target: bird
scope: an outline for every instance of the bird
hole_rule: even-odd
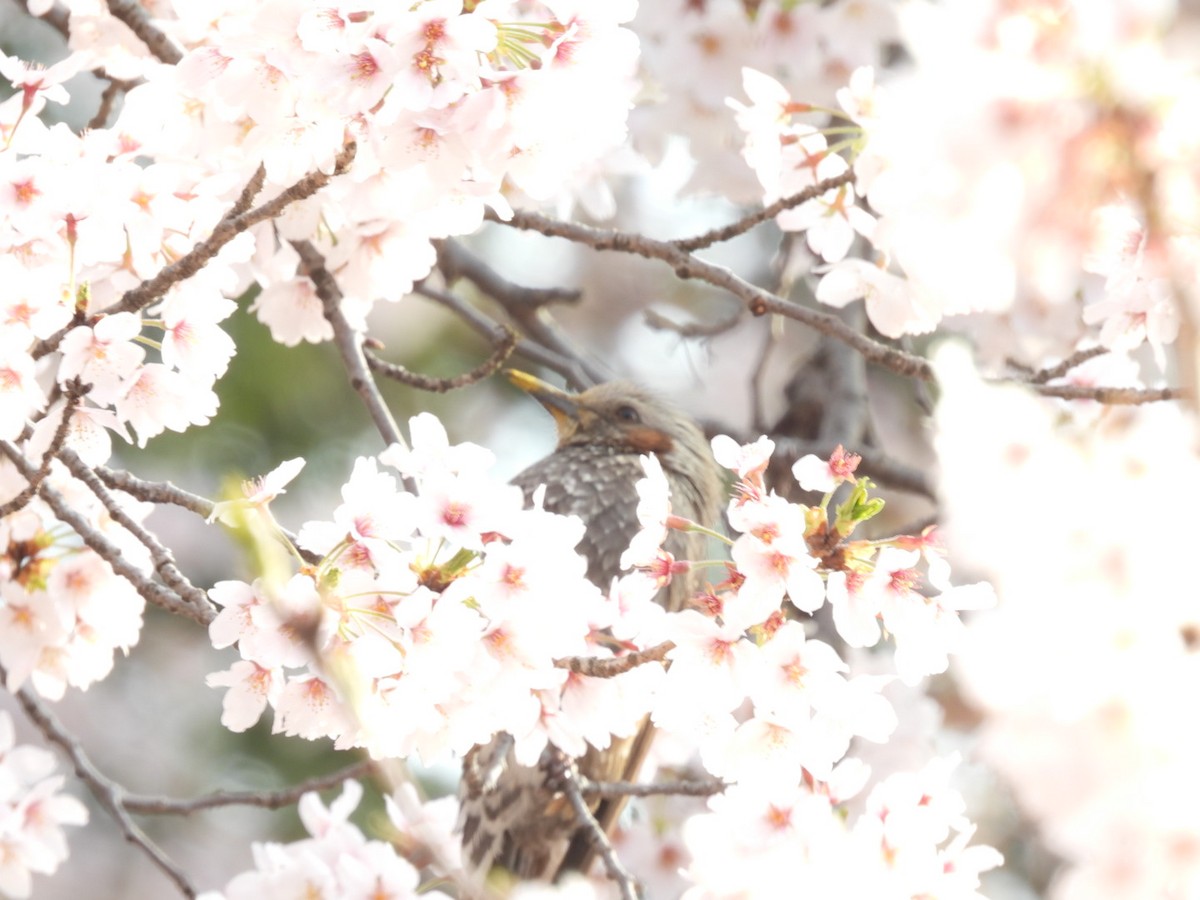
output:
[[[534,397],[554,418],[558,442],[553,452],[516,475],[511,482],[523,489],[527,504],[544,484],[544,509],[560,514],[578,516],[587,528],[577,550],[587,560],[587,578],[606,593],[620,570],[620,558],[638,529],[636,483],[645,476],[640,457],[655,454],[669,483],[672,513],[710,527],[719,514],[722,485],[704,433],[688,416],[636,382],[621,380],[602,383],[576,394],[563,390],[514,368],[505,373],[514,384]],[[567,870],[586,871],[594,851],[588,836],[578,834],[578,821],[567,800],[548,783],[545,768],[518,766],[512,755],[510,738],[502,734],[468,752],[464,758],[459,823],[466,866],[484,876],[497,863],[519,878],[552,880]],[[594,781],[634,780],[654,733],[648,720],[636,736],[614,740],[604,751],[591,748],[577,762],[579,773]],[[670,580],[655,599],[670,612],[682,608],[699,587],[699,573],[695,568]],[[700,559],[707,542],[702,533],[671,530],[663,547],[677,559]],[[623,803],[605,799],[592,810],[601,828],[607,829],[615,822]]]

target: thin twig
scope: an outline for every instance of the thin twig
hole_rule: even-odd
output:
[[[1089,400],[1110,405],[1134,405],[1183,399],[1190,395],[1183,388],[1171,387],[1141,389],[1121,387],[1073,385],[1036,385],[1032,385],[1035,392],[1043,396],[1072,400]]]
[[[323,305],[323,312],[333,329],[335,345],[341,356],[352,387],[361,397],[373,422],[387,445],[407,446],[396,422],[385,402],[371,373],[363,350],[361,336],[353,329],[341,308],[343,294],[335,278],[327,269],[324,257],[309,240],[295,240],[290,243],[299,255],[305,271]]]
[[[148,530],[128,514],[93,470],[72,449],[63,447],[58,453],[58,457],[75,477],[83,482],[104,507],[113,521],[125,529],[149,551],[155,569],[166,584],[173,588],[181,598],[195,609],[198,618],[211,617],[215,612],[205,593],[191,584],[178,568],[171,552]]]
[[[713,322],[678,323],[652,309],[644,310],[644,321],[647,327],[656,330],[673,332],[684,338],[712,338],[729,331],[741,321],[745,308],[738,304],[731,314]]]
[[[137,3],[132,0],[107,0],[107,5],[111,14],[128,26],[133,33],[145,44],[152,54],[164,63],[175,64],[181,61],[183,54],[171,41],[167,35],[151,23],[144,9]]]
[[[1028,380],[1034,384],[1044,384],[1052,380],[1063,377],[1076,367],[1091,359],[1109,353],[1109,349],[1102,346],[1095,346],[1076,351],[1057,365],[1039,370],[1030,374]]]
[[[146,502],[174,505],[188,510],[203,518],[208,518],[216,504],[211,500],[180,488],[169,482],[153,482],[142,480],[123,470],[115,470],[99,465],[94,469],[98,476],[108,487],[120,490]]]
[[[207,520],[216,505],[214,501],[180,488],[169,482],[154,482],[143,480],[123,470],[115,470],[99,465],[95,470],[100,479],[109,487],[123,491],[143,501],[177,506],[186,509]],[[286,529],[280,528],[280,533],[296,550],[307,563],[314,564],[320,562],[321,556],[298,545],[296,535]]]
[[[199,811],[234,805],[251,806],[274,810],[295,804],[305,793],[324,790],[350,780],[367,777],[371,772],[373,764],[370,760],[362,760],[330,774],[313,777],[291,787],[274,791],[219,791],[189,800],[184,800],[129,794],[124,795],[122,806],[131,813],[153,815],[189,815]]]
[[[556,659],[554,665],[585,676],[604,678],[614,677],[629,671],[638,666],[653,662],[661,662],[675,645],[669,640],[652,647],[620,656],[607,658],[574,656]]]
[[[76,532],[84,543],[108,563],[115,573],[125,578],[146,600],[171,612],[181,614],[206,626],[216,616],[210,605],[200,609],[186,601],[167,586],[154,581],[127,559],[123,552],[66,501],[59,492],[43,482],[38,490],[57,518]],[[0,451],[11,460],[23,477],[31,480],[36,470],[24,458],[19,449],[7,441],[0,441]]]
[[[422,282],[414,288],[415,293],[434,301],[452,312],[477,333],[494,343],[504,327],[452,293]],[[522,338],[517,343],[515,354],[543,366],[560,375],[575,389],[584,389],[593,383],[578,361],[554,352],[535,342]]]
[[[76,774],[87,786],[97,801],[117,824],[127,841],[140,849],[177,887],[185,897],[193,898],[198,894],[181,869],[134,822],[124,804],[125,791],[123,787],[99,771],[86,754],[81,744],[41,702],[26,687],[14,694],[28,717],[48,742],[60,748],[70,760]]]
[[[574,760],[561,751],[554,750],[551,757],[551,783],[562,790],[573,810],[577,824],[586,834],[603,863],[609,876],[615,883],[623,900],[638,900],[640,892],[638,883],[621,862],[606,834],[595,818],[582,794],[578,771]]]
[[[709,796],[719,793],[727,789],[728,785],[720,780],[699,780],[639,783],[627,782],[605,782],[593,781],[580,775],[579,780],[580,790],[585,796],[600,798],[629,797],[644,797],[664,795],[694,796],[698,797]]]
[[[474,384],[494,374],[512,354],[519,341],[519,334],[505,326],[501,326],[503,334],[490,357],[482,363],[469,371],[451,378],[439,379],[413,372],[400,365],[381,360],[364,346],[364,354],[368,365],[372,371],[421,390],[438,393],[444,393]]]
[[[853,169],[848,169],[843,173],[823,180],[796,194],[785,197],[730,224],[716,228],[691,238],[676,240],[672,242],[677,248],[688,253],[711,246],[716,243],[727,241],[776,216],[786,210],[818,197],[829,191],[853,182],[855,177]]]

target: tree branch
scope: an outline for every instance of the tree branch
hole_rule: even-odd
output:
[[[184,800],[128,794],[124,795],[122,804],[127,811],[137,814],[158,815],[189,815],[199,811],[235,805],[253,806],[272,810],[295,804],[305,793],[322,790],[339,785],[346,781],[366,777],[371,774],[373,763],[369,760],[362,760],[335,772],[311,778],[291,787],[275,791],[219,791],[190,800]]]
[[[661,662],[675,645],[670,640],[652,647],[611,658],[573,656],[554,660],[555,667],[567,669],[574,673],[592,677],[607,678],[622,674],[638,666],[652,662]]]
[[[1100,386],[1033,384],[1034,391],[1042,396],[1073,400],[1089,400],[1110,405],[1133,405],[1182,399],[1190,396],[1184,389],[1176,387],[1150,388],[1146,389]]]
[[[241,217],[249,211],[254,199],[261,191],[265,182],[265,165],[260,164],[245,186],[237,199],[224,218],[231,219]]]
[[[346,171],[353,159],[356,151],[356,144],[350,140],[337,156],[331,174],[317,170],[307,174],[273,198],[257,207],[239,213],[235,211],[245,204],[245,196],[257,185],[261,185],[264,174],[261,166],[256,170],[230,211],[217,225],[209,237],[196,245],[192,250],[145,282],[125,293],[119,302],[103,311],[107,313],[141,310],[159,298],[173,285],[189,278],[202,268],[230,241],[239,234],[260,222],[275,218],[293,203],[311,196],[328,184],[332,178]]]
[[[216,504],[208,499],[180,488],[169,482],[152,482],[143,480],[125,471],[100,466],[95,469],[97,475],[108,487],[123,491],[141,500],[158,504],[174,505],[186,509],[207,520]],[[320,562],[322,556],[298,546],[295,534],[286,529],[280,528],[280,532],[307,563],[314,564]]]
[[[166,586],[155,582],[126,558],[122,551],[73,508],[58,491],[43,482],[37,492],[49,506],[57,518],[76,532],[84,543],[108,563],[117,574],[125,578],[146,600],[171,612],[183,615],[207,626],[216,615],[211,606],[197,607]],[[10,459],[26,480],[32,479],[36,471],[24,458],[19,449],[7,441],[0,441],[0,451]]]
[[[581,291],[575,289],[557,288],[536,288],[518,285],[504,278],[481,259],[455,240],[447,239],[438,242],[438,268],[443,273],[447,286],[452,286],[459,278],[465,278],[488,296],[501,301],[502,306],[534,309],[556,304],[578,305],[582,297]]]
[[[626,253],[664,262],[672,266],[679,278],[701,280],[727,291],[744,302],[753,315],[777,314],[794,320],[852,347],[868,361],[903,376],[928,381],[934,381],[933,367],[924,358],[886,345],[852,329],[835,316],[792,303],[746,281],[726,268],[703,260],[681,249],[676,243],[649,238],[639,234],[609,230],[558,220],[533,212],[516,211],[506,225],[566,239],[600,250]],[[1138,389],[1031,384],[1025,379],[1009,379],[1016,383],[1029,385],[1040,395],[1068,399],[1086,399],[1104,403],[1126,405],[1180,399],[1188,395],[1182,388]]]
[[[312,282],[318,297],[322,300],[324,314],[334,330],[334,342],[341,356],[353,389],[360,395],[377,429],[387,445],[407,445],[371,374],[359,334],[352,328],[341,308],[343,295],[337,282],[326,266],[324,257],[309,240],[295,240],[290,243],[300,256],[306,274]]]
[[[215,227],[209,237],[198,243],[186,254],[123,295],[121,300],[102,310],[104,314],[139,311],[159,299],[170,287],[192,276],[202,268],[232,239],[259,222],[276,217],[290,204],[310,196],[329,182],[332,177],[345,171],[354,157],[356,146],[351,140],[336,157],[333,173],[329,174],[317,171],[308,174],[272,199],[254,209],[238,212],[246,203],[246,196],[255,193],[261,187],[264,171],[261,164],[226,215]],[[39,359],[56,350],[66,333],[78,323],[73,322],[35,346],[32,352],[33,359]]]
[[[682,249],[673,242],[657,240],[640,235],[598,228],[559,220],[527,211],[516,211],[506,225],[566,239],[601,250],[621,252],[661,261],[671,265],[679,278],[701,280],[725,290],[742,301],[753,315],[760,316],[772,313],[790,318],[849,345],[871,362],[904,376],[933,380],[933,368],[924,358],[898,350],[851,329],[835,316],[792,303],[746,281],[724,267],[703,260]]]
[[[1105,354],[1109,352],[1108,348],[1097,346],[1076,351],[1057,365],[1039,370],[1030,374],[1028,381],[1033,384],[1044,384],[1052,380],[1063,377],[1079,365],[1091,359]]]
[[[183,54],[164,33],[151,23],[144,9],[133,0],[107,0],[108,9],[113,16],[124,23],[146,46],[155,57],[166,64],[175,64],[181,61]]]
[[[205,519],[211,514],[216,504],[212,501],[199,495],[191,493],[168,482],[151,482],[140,479],[123,470],[114,470],[100,465],[95,470],[97,475],[108,487],[122,491],[141,500],[158,504],[168,504],[186,509]]]
[[[745,308],[738,304],[729,316],[711,323],[700,322],[678,323],[652,309],[644,310],[643,315],[646,326],[654,330],[673,332],[684,338],[708,338],[715,337],[732,329],[741,321]]]
[[[92,549],[148,601],[170,612],[178,613],[207,626],[216,615],[211,606],[196,608],[164,584],[157,583],[126,558],[124,553],[72,507],[58,491],[43,482],[36,491],[63,524],[72,528],[82,541]],[[9,458],[25,479],[31,479],[36,471],[17,448],[5,440],[0,440],[0,452]]]
[[[215,615],[215,611],[204,592],[196,587],[180,572],[170,551],[150,532],[128,514],[112,495],[96,473],[72,450],[64,447],[58,452],[58,457],[75,477],[84,483],[105,508],[112,520],[124,528],[148,550],[155,569],[166,584],[175,590],[178,595],[195,610],[197,620]]]
[[[118,96],[129,90],[133,83],[112,78],[107,78],[108,82],[102,92],[99,106],[87,125],[89,131],[106,127],[109,118]]]
[[[665,782],[635,783],[631,782],[598,782],[586,778],[581,775],[579,779],[580,790],[585,796],[603,798],[628,797],[643,797],[665,795],[692,796],[701,797],[720,793],[727,789],[728,785],[718,779]]]
[[[101,773],[88,757],[79,741],[61,723],[26,687],[14,694],[30,720],[38,729],[48,742],[58,747],[69,758],[76,774],[87,786],[99,804],[117,824],[127,841],[140,849],[176,886],[185,897],[194,898],[197,892],[181,869],[148,837],[132,819],[124,804],[125,793],[123,787]],[[0,668],[0,675],[8,676]]]

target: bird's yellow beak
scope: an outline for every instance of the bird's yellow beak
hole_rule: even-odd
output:
[[[531,395],[549,411],[555,420],[560,443],[576,432],[580,426],[582,409],[576,395],[558,388],[526,372],[511,368],[505,370],[505,374],[514,385]]]

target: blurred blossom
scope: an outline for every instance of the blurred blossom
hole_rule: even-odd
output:
[[[1200,832],[1190,810],[1200,789],[1192,761],[1200,750],[1195,731],[1180,717],[1171,685],[1186,692],[1199,683],[1195,648],[1200,616],[1191,595],[1163,561],[1194,553],[1189,529],[1168,527],[1131,528],[1130,509],[1191,508],[1199,498],[1200,475],[1191,422],[1182,410],[1167,404],[1111,410],[1100,421],[1017,388],[990,386],[981,381],[960,349],[946,346],[938,358],[946,390],[937,412],[941,488],[948,515],[945,532],[953,558],[990,577],[1001,603],[968,623],[957,672],[970,697],[987,713],[981,748],[989,762],[1007,777],[1052,849],[1068,861],[1052,895],[1057,898],[1129,898],[1194,892],[1200,883]],[[1173,513],[1150,519],[1164,526]]]
[[[357,806],[362,794],[361,785],[352,781],[343,785],[342,794],[326,807],[316,793],[304,794],[299,803],[300,817],[310,837],[287,844],[261,843],[253,846],[256,868],[235,876],[222,890],[201,893],[202,900],[250,900],[254,898],[285,898],[297,896],[297,892],[333,897],[388,897],[397,900],[415,900],[419,897],[448,900],[448,895],[436,890],[425,890],[417,869],[399,854],[391,844],[366,838],[348,819]]]
[[[86,824],[88,817],[87,810],[77,799],[59,792],[65,779],[51,774],[56,766],[53,754],[41,748],[16,744],[12,719],[7,712],[0,711],[0,889],[7,897],[24,898],[32,896],[35,874],[46,875],[55,872],[68,855],[66,837],[61,826]]]

